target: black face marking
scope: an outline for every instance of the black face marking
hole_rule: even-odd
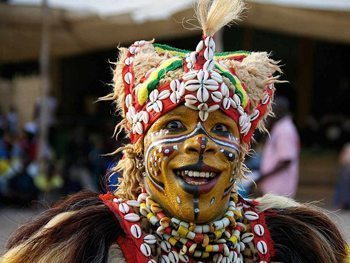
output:
[[[193,204],[194,212],[194,216],[195,220],[197,220],[199,216],[200,211],[199,206],[199,200],[197,195],[194,195]]]
[[[232,184],[230,184],[224,191],[224,195],[223,193],[222,199],[226,198],[224,197],[226,196],[228,196],[226,195],[230,193],[232,188],[234,184],[233,182]]]

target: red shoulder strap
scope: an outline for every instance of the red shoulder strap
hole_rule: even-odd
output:
[[[121,249],[125,258],[127,263],[147,263],[149,259],[145,256],[141,252],[140,248],[143,243],[143,237],[137,238],[133,237],[131,233],[131,226],[135,224],[140,225],[140,222],[131,222],[123,219],[125,215],[119,209],[119,204],[117,199],[111,192],[106,194],[98,196],[104,203],[115,215],[119,223],[125,234],[126,235],[119,235],[116,241]]]

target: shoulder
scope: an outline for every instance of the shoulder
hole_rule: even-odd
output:
[[[264,197],[257,199],[259,211],[265,215],[266,224],[270,232],[275,252],[274,261],[283,262],[314,262],[316,257],[319,262],[344,262],[346,255],[346,244],[339,230],[331,218],[322,210],[314,206],[297,203],[291,199],[285,197],[269,195],[265,195]]]

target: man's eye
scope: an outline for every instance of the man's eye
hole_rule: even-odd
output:
[[[213,127],[212,132],[224,133],[227,133],[229,131],[227,126],[223,124],[217,124]]]
[[[185,127],[181,121],[172,121],[168,122],[165,128],[170,131],[181,131],[185,129]]]

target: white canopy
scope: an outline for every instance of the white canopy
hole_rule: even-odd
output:
[[[120,43],[129,43],[135,40],[156,38],[157,40],[195,34],[199,34],[200,32],[186,29],[182,24],[183,19],[193,18],[193,0],[187,0],[58,0],[48,0],[51,8],[51,51],[53,56],[64,56],[96,50],[116,47]],[[350,0],[250,0],[248,4],[246,17],[240,25],[330,41],[350,43]],[[0,62],[19,61],[37,59],[39,53],[41,29],[41,17],[40,0],[11,0],[10,4],[0,3]]]

